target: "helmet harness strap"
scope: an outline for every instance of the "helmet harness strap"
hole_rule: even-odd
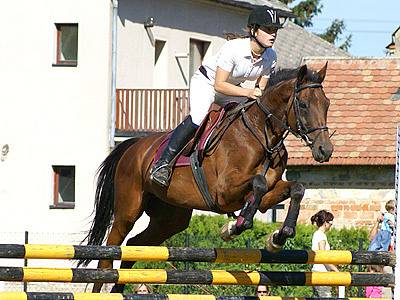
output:
[[[250,37],[256,41],[259,46],[265,50],[267,47],[262,44],[257,38],[255,35],[255,31],[258,30],[258,26],[256,25],[252,25],[251,29],[250,30]]]

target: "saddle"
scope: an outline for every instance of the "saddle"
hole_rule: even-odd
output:
[[[184,148],[178,157],[175,158],[173,167],[191,166],[190,155],[196,150],[198,154],[198,160],[200,164],[211,150],[210,145],[213,149],[219,141],[218,135],[222,135],[224,131],[219,129],[230,111],[231,113],[233,109],[238,106],[238,102],[232,102],[222,107],[215,103],[212,103],[206,116],[201,123],[194,136]],[[154,157],[154,163],[159,159],[163,151],[167,145],[172,134],[171,130],[167,135],[162,142]],[[209,143],[212,139],[216,143]]]

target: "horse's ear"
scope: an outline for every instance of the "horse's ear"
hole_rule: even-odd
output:
[[[299,84],[303,82],[305,79],[307,72],[307,67],[308,66],[304,65],[302,66],[301,66],[298,72],[297,77],[297,81]]]
[[[319,77],[319,82],[321,83],[323,82],[326,75],[327,68],[328,64],[328,61],[326,61],[326,63],[324,67],[320,70],[318,71]]]

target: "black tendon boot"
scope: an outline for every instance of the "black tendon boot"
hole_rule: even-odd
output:
[[[161,186],[168,187],[170,178],[172,174],[171,162],[179,153],[185,146],[193,136],[196,131],[198,126],[192,122],[191,116],[189,116],[175,128],[168,143],[161,156],[152,169],[150,175],[150,179]]]

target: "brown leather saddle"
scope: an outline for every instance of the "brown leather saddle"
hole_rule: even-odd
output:
[[[174,161],[174,167],[190,166],[190,157],[194,150],[198,150],[198,158],[200,163],[209,152],[211,146],[216,147],[215,142],[221,140],[216,135],[221,134],[222,134],[222,131],[218,131],[226,117],[228,112],[235,108],[239,103],[233,102],[222,107],[215,103],[211,104],[209,111],[196,132],[194,136],[184,148],[178,157]],[[167,134],[164,140],[163,140],[154,157],[153,163],[159,159],[163,151],[167,145],[172,133],[172,131]],[[208,143],[213,139],[214,143]],[[216,136],[212,138],[213,134]]]

